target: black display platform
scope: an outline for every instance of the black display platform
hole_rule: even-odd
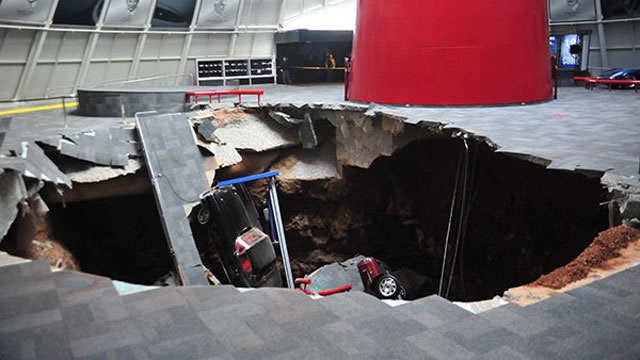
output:
[[[187,107],[187,99],[185,91],[194,87],[151,87],[135,88],[113,87],[78,89],[78,114],[83,116],[102,117],[132,117],[139,112],[155,111],[159,113],[165,113],[184,112]]]

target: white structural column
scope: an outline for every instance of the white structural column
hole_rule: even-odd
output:
[[[84,83],[89,68],[91,64],[91,60],[93,56],[94,51],[105,19],[107,10],[110,4],[110,0],[105,0],[102,9],[101,14],[96,24],[96,31],[91,33],[89,38],[88,43],[83,54],[80,69],[76,78],[76,80],[71,93],[75,93],[77,89],[80,85]]]
[[[127,79],[129,80],[134,79],[136,75],[138,70],[140,61],[144,47],[147,37],[147,32],[139,34],[131,65],[129,71]]]
[[[54,0],[49,14],[48,15],[44,28],[41,30],[36,30],[35,40],[33,42],[24,68],[19,81],[18,86],[14,94],[13,101],[16,101],[22,98],[24,89],[30,82],[37,64],[48,33],[48,29],[50,28],[54,14],[58,4],[58,0]]]
[[[61,52],[64,46],[65,41],[69,32],[65,32],[62,34],[60,46],[57,49],[54,61],[53,66],[54,71],[49,72],[49,77],[47,81],[46,92],[45,97],[49,97],[49,90],[51,85],[51,81],[54,77],[55,70],[57,67],[60,61]]]
[[[255,42],[256,38],[256,33],[252,33],[251,36],[251,38],[249,50],[249,59],[251,59],[253,55],[254,51]],[[247,12],[249,15],[252,14],[253,7],[254,3],[254,1],[251,1],[249,4],[249,8]],[[249,66],[250,68],[250,64],[249,62]]]
[[[180,61],[178,67],[175,80],[174,82],[174,86],[177,86],[181,84],[181,79],[185,72],[189,54],[191,50],[191,46],[197,21],[199,16],[201,5],[202,0],[196,0],[196,2],[192,20],[189,29],[189,33],[185,36],[185,40],[183,44]]]
[[[228,57],[233,57],[235,52],[236,45],[238,36],[239,36],[239,26],[240,20],[242,17],[246,0],[240,0],[239,5],[239,7],[237,15],[235,22],[234,31],[232,35],[231,36],[230,42],[228,50]]]
[[[602,0],[595,0],[596,15],[597,21],[597,26],[599,46],[600,50],[601,62],[603,68],[607,68],[609,67],[606,36],[603,21],[602,23],[603,17],[601,4]]]
[[[131,65],[128,76],[128,80],[134,79],[137,75],[138,70],[140,61],[144,48],[148,35],[148,33],[156,6],[156,0],[153,0],[151,10],[146,20],[143,33],[139,35]]]
[[[633,59],[632,60],[634,64],[640,64],[640,56],[638,52],[637,43],[636,27],[636,23],[631,22],[629,25],[630,25],[632,37],[632,55]]]
[[[276,28],[279,30],[283,28],[284,14],[286,7],[287,1],[289,0],[281,0],[280,5],[278,16],[276,24]],[[274,40],[272,45],[273,67],[273,72],[277,77],[277,46],[274,38]]]

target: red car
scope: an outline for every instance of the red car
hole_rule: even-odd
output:
[[[364,286],[365,292],[369,293],[381,299],[402,299],[405,295],[405,291],[396,277],[392,275],[388,266],[383,262],[377,259],[370,257],[366,257],[359,261],[357,267]]]

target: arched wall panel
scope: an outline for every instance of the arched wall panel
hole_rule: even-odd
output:
[[[226,57],[228,49],[230,45],[230,34],[198,34],[193,37],[189,57]]]
[[[0,67],[0,79],[2,79],[3,86],[0,86],[0,100],[8,100],[13,98],[16,88],[18,87],[21,75],[25,67],[24,64],[2,64]]]
[[[5,29],[7,33],[3,35],[4,41],[0,50],[0,59],[3,61],[17,61],[26,62],[37,31],[29,30]]]

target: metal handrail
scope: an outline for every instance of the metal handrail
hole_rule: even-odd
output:
[[[120,79],[114,80],[104,81],[93,83],[87,83],[80,86],[87,87],[95,87],[103,85],[108,85],[127,84],[148,81],[166,79],[179,79],[187,77],[190,79],[188,85],[193,85],[193,80],[194,76],[192,72],[188,74],[176,75],[160,75],[143,78],[129,79]],[[65,89],[73,89],[75,85],[69,85],[69,86],[54,88],[47,88],[45,92],[45,98],[49,98],[50,93]],[[77,96],[73,93],[68,96]]]

